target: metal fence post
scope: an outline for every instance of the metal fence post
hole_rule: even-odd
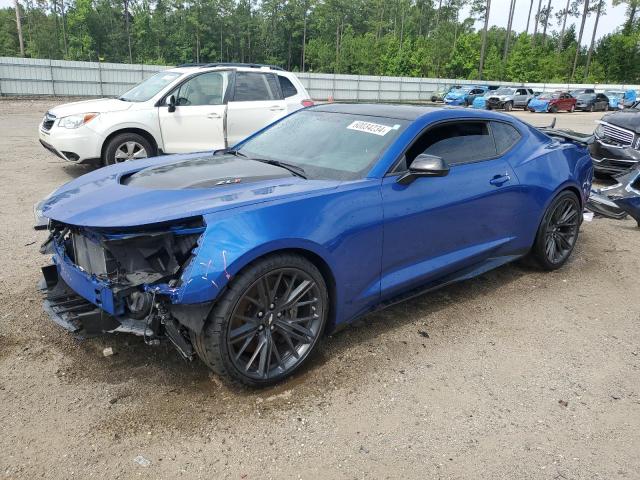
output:
[[[104,97],[103,84],[102,71],[101,64],[100,60],[98,58],[98,62],[99,82],[100,96]]]
[[[381,99],[381,92],[382,80],[382,76],[379,76],[378,83],[377,99],[378,103]]]
[[[49,67],[51,79],[52,93],[52,94],[54,97],[56,96],[55,85],[53,70],[52,64],[52,60],[50,58],[49,60]]]
[[[356,102],[359,102],[360,98],[360,75],[358,75],[357,78],[356,95]]]

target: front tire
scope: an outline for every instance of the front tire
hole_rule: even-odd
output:
[[[577,240],[581,221],[581,212],[580,203],[576,194],[570,191],[562,191],[553,201],[546,211],[538,230],[535,242],[530,255],[540,268],[547,270],[556,270],[566,263],[570,256]]]
[[[504,110],[508,112],[512,110],[513,109],[513,105],[512,102],[506,102],[504,106]]]
[[[300,256],[289,254],[278,254],[255,262],[233,279],[228,288],[214,307],[201,333],[192,333],[192,342],[201,360],[218,375],[235,382],[254,387],[272,385],[287,377],[303,365],[315,349],[323,332],[328,317],[329,299],[325,281],[321,273],[311,262]]]
[[[121,133],[111,139],[104,150],[103,159],[103,163],[105,166],[132,160],[142,159],[156,155],[155,149],[151,143],[144,137],[135,133]]]

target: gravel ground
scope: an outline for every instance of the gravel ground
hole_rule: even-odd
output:
[[[37,252],[45,234],[31,230],[33,204],[56,187],[88,170],[51,157],[37,142],[36,127],[52,100],[1,100],[0,105],[0,257],[3,268],[0,281],[0,478],[233,478],[590,479],[640,479],[640,286],[638,282],[640,234],[633,221],[598,219],[584,224],[573,259],[560,271],[546,274],[514,264],[369,316],[348,329],[326,340],[311,364],[289,382],[260,392],[222,386],[199,362],[184,363],[169,346],[146,347],[140,339],[122,334],[79,342],[45,318],[35,285],[46,259]],[[597,113],[558,114],[558,126],[591,132]],[[549,124],[550,115],[515,113],[537,125]],[[117,354],[103,358],[102,349],[110,345]]]

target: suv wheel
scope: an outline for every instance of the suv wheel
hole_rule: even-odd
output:
[[[300,367],[313,352],[319,341],[327,321],[329,302],[327,288],[322,275],[314,265],[303,257],[290,254],[278,254],[258,261],[240,273],[231,283],[214,307],[201,333],[191,333],[191,340],[201,360],[217,374],[230,380],[254,387],[271,385],[288,376]]]
[[[103,161],[104,165],[110,165],[127,161],[140,159],[155,156],[155,150],[149,141],[144,137],[135,133],[123,133],[117,135],[111,139],[104,150]]]
[[[506,102],[504,106],[504,110],[507,111],[511,111],[513,108],[513,103],[511,102]]]

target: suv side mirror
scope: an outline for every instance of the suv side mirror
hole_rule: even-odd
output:
[[[397,183],[403,185],[407,185],[411,183],[419,177],[439,177],[448,175],[450,169],[446,162],[443,158],[437,156],[426,154],[419,154],[413,161],[410,166],[408,171],[403,174],[397,179]]]
[[[174,95],[170,95],[170,96],[166,98],[165,102],[168,107],[168,112],[173,113],[171,112],[175,112],[176,108],[176,100]]]

